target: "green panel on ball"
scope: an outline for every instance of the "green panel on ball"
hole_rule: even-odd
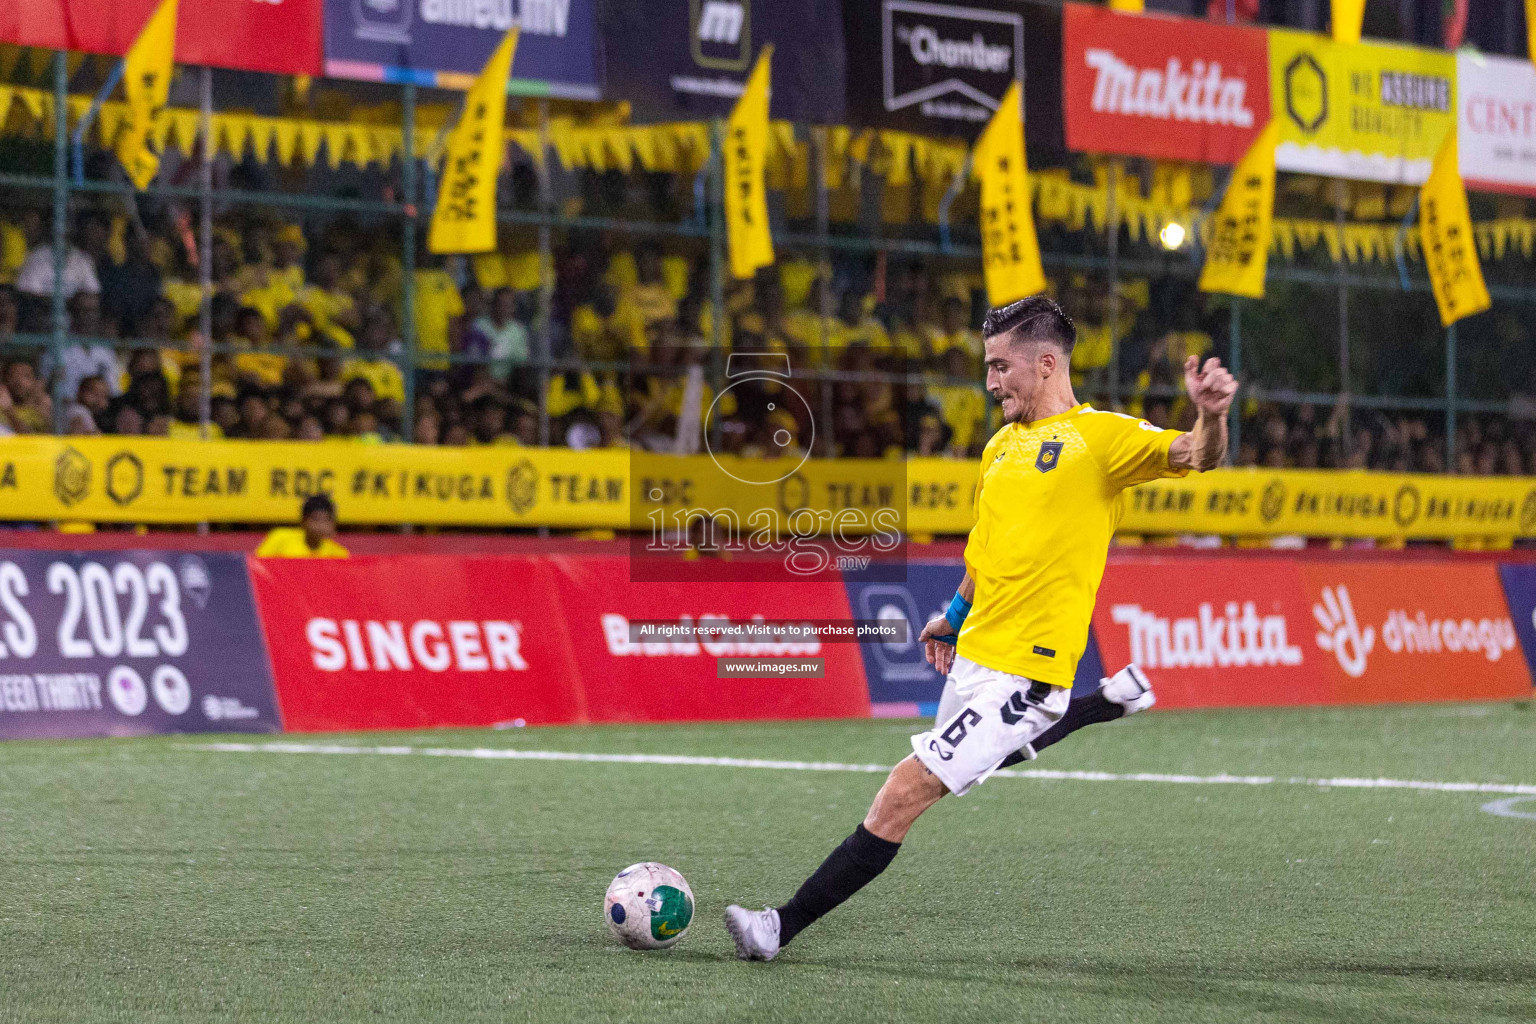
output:
[[[660,908],[651,914],[651,935],[658,940],[670,939],[678,935],[689,926],[693,913],[693,904],[687,894],[674,886],[662,885],[653,889],[653,896],[660,899]]]

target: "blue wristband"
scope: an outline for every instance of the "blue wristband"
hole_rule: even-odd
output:
[[[945,614],[946,620],[958,635],[972,606],[971,602],[964,599],[957,590]]]

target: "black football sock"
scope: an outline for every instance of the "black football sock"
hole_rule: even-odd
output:
[[[886,869],[899,851],[901,844],[883,839],[868,831],[862,824],[832,852],[786,904],[778,908],[781,946],[786,945],[803,929],[841,904]]]
[[[1032,746],[1036,753],[1061,740],[1071,733],[1089,725],[1119,719],[1125,714],[1125,706],[1109,700],[1097,690],[1090,694],[1070,701],[1068,709],[1058,721],[1032,742]],[[1003,760],[1000,767],[1009,767],[1027,760],[1021,751],[1016,751]]]

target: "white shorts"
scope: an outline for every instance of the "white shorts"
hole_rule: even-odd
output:
[[[958,710],[930,730],[911,737],[915,756],[955,795],[960,796],[992,774],[1004,758],[1034,740],[1062,717],[1070,700],[1070,687],[1056,686],[984,667],[957,655],[949,679],[960,702]]]

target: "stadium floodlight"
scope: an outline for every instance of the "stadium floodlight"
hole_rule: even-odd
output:
[[[1171,251],[1179,249],[1185,242],[1187,233],[1182,224],[1172,221],[1164,225],[1159,234],[1159,239],[1164,248]]]

